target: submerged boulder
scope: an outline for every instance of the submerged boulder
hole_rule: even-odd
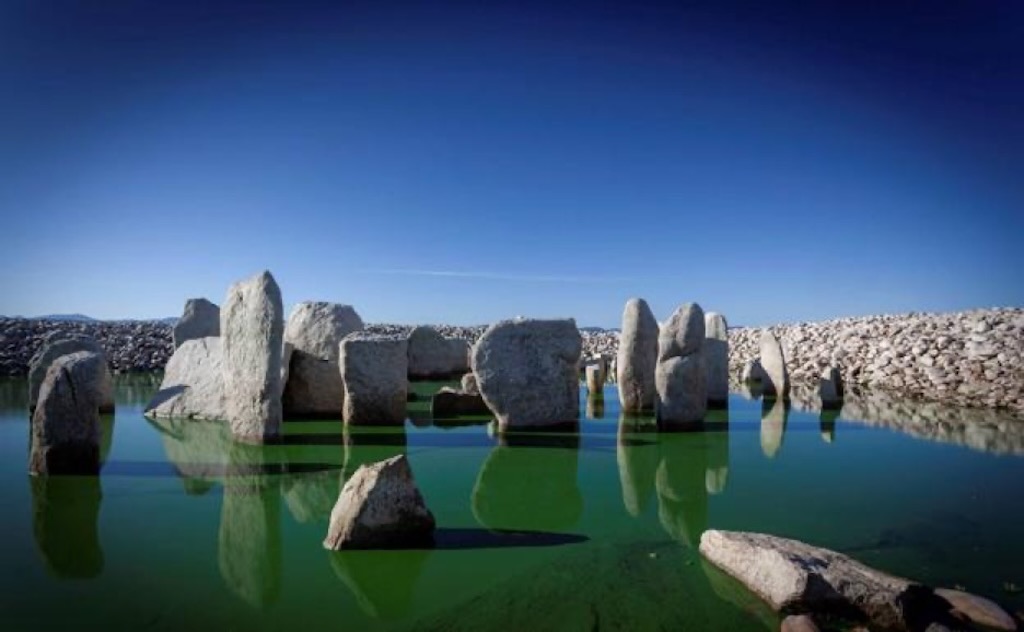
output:
[[[210,420],[227,420],[227,406],[223,373],[224,369],[222,343],[220,337],[205,337],[186,341],[177,348],[167,364],[160,389],[146,406],[145,412],[147,416],[159,418],[176,418]]]
[[[705,336],[704,312],[697,303],[688,303],[679,307],[662,326],[658,341],[658,361],[655,377],[657,393],[657,417],[660,423],[689,423],[703,420],[707,407],[707,393],[705,369],[702,358],[702,352]]]
[[[364,329],[363,321],[351,306],[324,302],[305,302],[296,305],[288,319],[284,335],[285,346],[292,348],[282,402],[285,415],[340,417],[343,406],[344,392],[338,362],[339,344],[346,335]]]
[[[473,348],[472,366],[481,395],[498,421],[501,430],[542,426],[563,423],[576,423],[579,415],[579,380],[577,370],[583,342],[573,319],[554,320],[516,319],[498,322],[488,328]]]
[[[59,357],[51,363],[41,386],[37,404],[31,419],[29,474],[97,474],[100,467],[100,403],[111,388],[111,378],[104,355],[87,351],[81,351]]]
[[[465,373],[468,368],[469,343],[462,339],[446,339],[434,328],[427,326],[418,326],[413,329],[408,338],[408,376],[412,379],[442,379]]]
[[[344,388],[343,418],[346,423],[363,424],[404,424],[408,387],[408,369],[407,338],[355,332],[341,341],[339,359],[340,373]]]
[[[283,338],[283,310],[280,289],[270,273],[265,271],[260,274],[235,284],[229,288],[221,314],[221,325],[227,417],[235,437],[243,441],[259,443],[279,436],[282,417],[281,393]]]
[[[220,308],[215,304],[204,298],[193,298],[187,300],[182,315],[174,326],[172,332],[173,345],[176,349],[189,340],[211,337],[216,337],[220,335]]]
[[[403,454],[375,463],[361,466],[345,484],[332,511],[327,535],[323,543],[324,547],[331,550],[409,546],[431,544],[435,525],[435,520],[415,483],[407,457]]]
[[[789,399],[789,377],[783,352],[778,339],[771,332],[766,330],[761,336],[759,345],[760,351],[759,363],[762,369],[761,381],[764,396]]]
[[[33,411],[36,406],[41,386],[52,363],[61,356],[83,351],[95,353],[106,359],[104,349],[96,339],[86,334],[55,332],[45,339],[43,344],[30,360],[28,377],[29,387],[29,411]],[[113,390],[112,386],[108,391],[100,394],[100,407],[102,412],[113,412],[114,408]]]
[[[623,314],[616,363],[616,374],[622,410],[629,412],[649,411],[654,409],[656,397],[655,373],[657,363],[659,326],[647,303],[643,299],[633,298],[626,303]]]
[[[706,374],[708,401],[709,407],[720,408],[727,406],[729,390],[729,363],[728,359],[729,351],[727,325],[726,319],[720,314],[708,311],[705,315],[705,338],[702,353]]]
[[[466,415],[488,415],[490,411],[480,394],[475,394],[446,387],[442,387],[431,399],[431,416],[435,419]]]

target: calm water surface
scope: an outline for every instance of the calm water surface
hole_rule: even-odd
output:
[[[1015,612],[1024,609],[1024,598],[1012,588],[1024,584],[1024,427],[977,413],[934,408],[919,416],[914,404],[889,400],[849,408],[837,418],[781,408],[762,410],[761,402],[733,395],[728,412],[713,413],[703,431],[656,433],[645,418],[620,421],[615,389],[610,385],[602,405],[580,399],[585,415],[578,432],[497,439],[484,423],[433,424],[423,403],[412,403],[405,428],[345,430],[339,421],[289,421],[283,444],[262,448],[233,445],[221,423],[146,421],[141,411],[159,383],[155,376],[118,377],[117,414],[107,419],[102,476],[30,478],[26,472],[28,426],[25,380],[0,380],[0,555],[0,614],[3,630],[218,629],[230,630],[499,629],[778,629],[778,618],[739,585],[702,561],[695,547],[706,528],[754,530],[789,536],[848,553],[869,564],[936,585],[959,585],[995,598]],[[331,553],[321,548],[329,514],[342,483],[361,464],[405,452],[439,527],[434,550]],[[416,384],[417,391],[431,393],[439,384]]]

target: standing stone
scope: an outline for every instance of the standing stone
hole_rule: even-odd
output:
[[[172,332],[173,344],[175,349],[179,348],[185,341],[208,337],[216,337],[220,335],[220,310],[217,305],[204,298],[193,298],[186,301],[183,313],[173,328]]]
[[[227,420],[227,405],[223,374],[224,368],[221,337],[209,337],[189,340],[177,348],[167,364],[160,389],[146,406],[145,412],[147,416],[159,418],[177,418],[207,420]]]
[[[760,354],[759,361],[763,371],[762,382],[763,394],[768,397],[775,397],[783,399],[789,399],[789,378],[785,360],[781,346],[777,338],[770,331],[765,330],[760,339]]]
[[[705,315],[705,332],[706,336],[702,353],[705,366],[708,397],[708,406],[715,408],[725,408],[728,402],[729,384],[729,349],[726,319],[720,314],[708,311]]]
[[[416,326],[410,334],[408,341],[408,363],[409,379],[444,379],[463,373],[467,370],[469,349],[467,341],[460,339],[446,339],[434,328],[427,326]]]
[[[347,423],[373,425],[388,425],[403,424],[405,420],[405,410],[408,388],[408,339],[398,336],[376,335],[356,331],[341,341],[339,359],[340,373],[344,388],[343,420]]]
[[[461,379],[461,391],[470,395],[479,395],[479,390],[475,376],[471,371],[463,375]]]
[[[604,381],[605,375],[601,367],[597,365],[587,365],[585,375],[587,388],[591,397],[603,396]]]
[[[100,404],[104,393],[111,389],[111,378],[104,355],[86,351],[81,351],[59,357],[51,363],[39,392],[39,398],[31,421],[29,474],[97,474],[100,467]]]
[[[497,322],[488,328],[473,348],[472,367],[482,396],[499,423],[499,431],[576,422],[579,416],[579,379],[577,369],[582,348],[582,339],[573,319],[552,320],[517,319]]]
[[[656,396],[655,372],[657,363],[659,330],[658,324],[647,303],[643,299],[635,298],[627,302],[624,309],[618,351],[616,361],[616,374],[622,411],[637,412],[654,410]]]
[[[235,437],[243,441],[259,443],[275,438],[279,435],[282,416],[281,393],[283,338],[283,310],[280,289],[270,273],[265,271],[230,287],[221,314],[221,328],[227,417]]]
[[[294,307],[285,326],[284,337],[285,345],[292,348],[282,402],[285,415],[340,417],[343,406],[344,394],[338,362],[339,346],[342,339],[350,333],[362,330],[364,326],[362,319],[351,306],[325,302],[302,302]]]
[[[29,385],[29,407],[30,413],[35,409],[40,389],[50,367],[55,360],[62,356],[82,351],[86,351],[98,354],[106,360],[104,349],[97,340],[86,334],[55,332],[47,337],[43,344],[30,360],[28,377]],[[114,412],[113,388],[111,383],[110,389],[100,394],[100,412]]]
[[[677,309],[661,328],[658,343],[658,361],[655,378],[657,393],[657,417],[660,423],[688,423],[702,421],[707,409],[707,394],[705,370],[702,358],[702,350],[705,337],[705,324],[703,311],[697,303],[687,303]]]
[[[823,410],[835,410],[841,408],[844,397],[844,388],[840,371],[835,367],[828,367],[821,376],[819,384],[819,394]]]
[[[416,485],[407,457],[403,454],[382,461],[361,466],[345,484],[331,513],[329,528],[323,544],[326,549],[333,550],[386,547],[431,544],[435,525],[435,520]]]

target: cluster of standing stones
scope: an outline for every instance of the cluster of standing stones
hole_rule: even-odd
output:
[[[159,391],[145,409],[149,416],[226,421],[236,441],[259,444],[277,440],[284,416],[339,416],[347,424],[403,424],[411,379],[462,377],[459,389],[442,389],[433,403],[456,413],[488,411],[502,433],[576,424],[581,368],[590,398],[601,398],[608,379],[617,381],[624,413],[651,413],[665,426],[703,422],[709,409],[727,405],[730,373],[739,367],[744,384],[755,385],[765,399],[789,405],[792,376],[783,344],[773,330],[759,331],[756,358],[743,339],[747,360],[736,368],[725,318],[690,302],[679,307],[660,326],[644,299],[631,299],[625,306],[616,357],[602,351],[585,357],[583,339],[573,319],[553,320],[512,319],[492,324],[472,345],[468,339],[447,338],[428,326],[405,331],[368,331],[352,306],[322,302],[299,303],[285,322],[280,290],[269,271],[231,285],[221,308],[204,299],[190,299],[172,334],[174,348]],[[968,629],[966,621],[1005,631],[1016,629],[1016,622],[993,602],[959,591],[932,589],[876,571],[834,552],[765,534],[705,531],[699,549],[708,560],[736,578],[780,612],[797,615],[783,620],[783,630],[816,630],[814,617],[848,617],[887,629]],[[100,465],[100,414],[113,412],[112,378],[102,346],[88,335],[51,336],[31,360],[29,374],[31,421],[29,468],[31,475],[97,473]],[[404,454],[362,466],[346,482],[333,508],[324,547],[332,550],[431,543],[435,525]],[[816,394],[822,408],[836,408],[844,401],[844,372],[836,365],[815,366]],[[1018,357],[985,351],[985,358]]]

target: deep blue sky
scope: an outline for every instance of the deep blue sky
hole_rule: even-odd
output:
[[[647,4],[468,3],[90,2],[17,1],[0,4],[0,208],[5,248],[0,273],[0,314],[82,312],[98,317],[154,317],[178,314],[185,297],[205,295],[220,303],[229,283],[268,267],[282,285],[286,306],[311,298],[353,303],[367,321],[482,323],[513,315],[574,316],[582,324],[617,326],[625,299],[643,295],[662,319],[678,304],[693,299],[743,325],[863,314],[1024,304],[1024,2],[738,2]]]

